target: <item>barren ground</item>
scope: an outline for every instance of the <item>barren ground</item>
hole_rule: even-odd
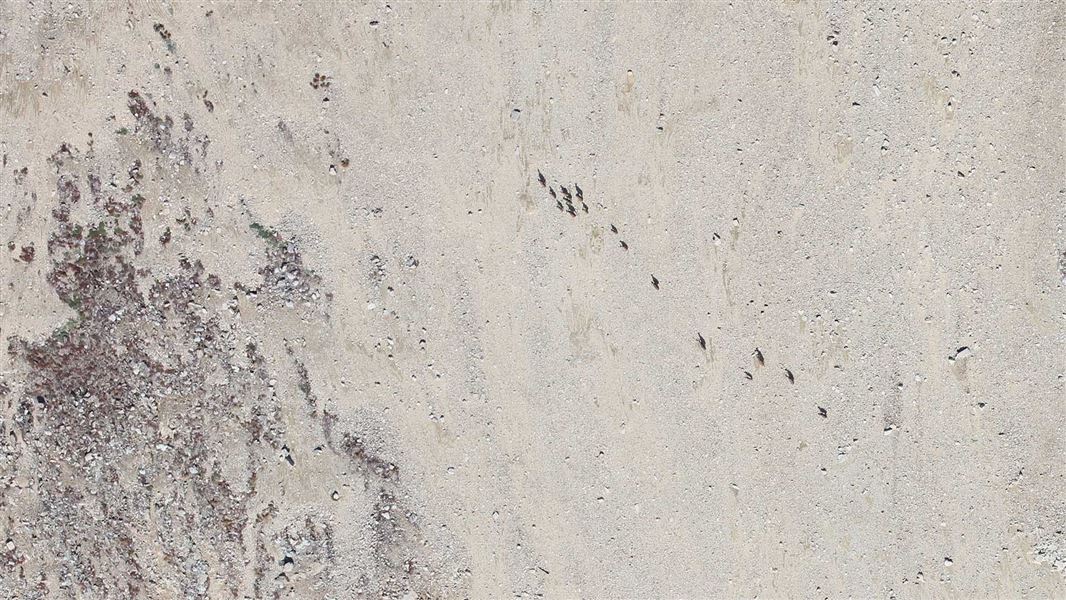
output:
[[[0,597],[15,598],[1066,598],[1066,159],[1064,155],[1064,5],[1060,2],[367,3],[6,2],[0,11]]]

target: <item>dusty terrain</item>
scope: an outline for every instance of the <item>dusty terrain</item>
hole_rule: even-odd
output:
[[[31,2],[0,2],[0,596],[8,598],[1066,598],[1066,180],[1062,3],[701,2],[688,4]]]

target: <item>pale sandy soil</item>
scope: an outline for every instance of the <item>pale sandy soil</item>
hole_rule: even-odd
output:
[[[1062,3],[701,2],[697,4],[6,2],[0,9],[0,598],[1066,598],[1066,180]]]

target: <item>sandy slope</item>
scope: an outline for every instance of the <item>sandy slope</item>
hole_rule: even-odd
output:
[[[743,597],[1066,597],[1066,212],[1063,125],[1063,9],[1053,2],[893,4],[796,2],[654,4],[259,4],[6,2],[0,8],[0,339],[0,593],[12,598]]]

